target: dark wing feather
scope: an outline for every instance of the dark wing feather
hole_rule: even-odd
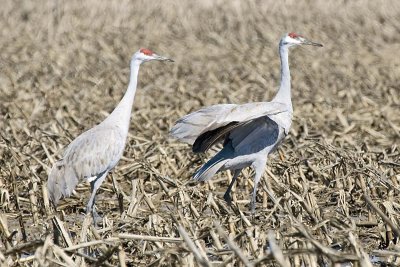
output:
[[[248,122],[231,122],[231,123],[213,130],[205,132],[198,137],[197,138],[194,143],[192,149],[193,152],[196,153],[206,152],[208,149],[218,142],[225,138],[226,135],[234,129]]]

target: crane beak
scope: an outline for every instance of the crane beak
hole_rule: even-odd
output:
[[[154,54],[153,53],[154,59],[155,60],[162,61],[173,62],[175,61],[171,59],[166,57],[161,56]]]
[[[302,43],[300,44],[305,45],[310,45],[314,46],[323,47],[323,45],[318,43],[314,42],[304,39]]]

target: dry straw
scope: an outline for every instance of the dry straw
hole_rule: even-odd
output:
[[[343,263],[351,263],[355,266],[399,265],[400,153],[400,56],[400,2],[395,0],[383,1],[227,1],[71,1],[3,1],[0,13],[0,247],[0,266],[259,266],[339,266]],[[188,146],[168,139],[168,130],[176,119],[203,106],[219,103],[243,103],[270,99],[278,85],[279,63],[277,44],[282,34],[293,30],[325,45],[317,50],[303,48],[291,51],[292,88],[295,120],[289,136],[270,162],[259,187],[256,214],[249,214],[249,201],[252,187],[251,170],[245,172],[233,189],[231,208],[221,198],[232,177],[229,173],[220,173],[210,183],[194,184],[190,178],[206,157],[192,154]],[[74,196],[63,201],[56,214],[50,205],[44,188],[49,168],[73,138],[102,120],[114,107],[127,87],[130,55],[140,47],[146,47],[175,59],[175,64],[150,64],[142,69],[127,146],[123,158],[98,192],[97,206],[104,219],[96,229],[83,214],[89,194],[88,185],[78,187]]]

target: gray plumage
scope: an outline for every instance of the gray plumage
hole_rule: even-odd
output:
[[[86,208],[87,213],[91,212],[94,214],[95,193],[105,179],[109,171],[114,168],[120,159],[123,153],[128,133],[132,107],[136,90],[138,73],[141,63],[152,60],[167,61],[173,61],[167,58],[159,56],[147,49],[141,49],[133,55],[131,62],[131,69],[129,86],[121,101],[114,110],[103,122],[83,133],[70,143],[66,149],[61,159],[55,163],[48,177],[47,185],[50,198],[56,207],[61,198],[70,196],[78,183],[85,181],[90,183],[91,187],[91,195]]]
[[[67,148],[64,153],[63,158],[55,163],[49,175],[48,184],[48,188],[51,199],[56,206],[62,197],[69,197],[79,182],[85,181],[90,182],[95,181],[103,176],[105,177],[110,170],[117,164],[122,155],[124,149],[127,132],[118,127],[113,127],[108,124],[99,124],[76,138]]]
[[[230,203],[230,192],[233,184],[243,168],[251,166],[255,171],[254,186],[251,204],[252,212],[255,207],[257,185],[264,172],[268,154],[274,151],[289,131],[291,125],[293,112],[291,98],[290,73],[288,59],[288,48],[297,45],[308,45],[323,46],[305,39],[301,36],[291,32],[281,39],[279,47],[281,62],[281,83],[277,94],[271,102],[250,103],[241,105],[231,104],[223,104],[210,106],[189,114],[178,120],[171,130],[170,134],[179,140],[193,145],[193,152],[204,152],[219,141],[224,140],[223,148],[194,174],[194,179],[200,181],[206,181],[210,179],[219,171],[228,170],[234,171],[233,179],[226,192],[224,198]]]

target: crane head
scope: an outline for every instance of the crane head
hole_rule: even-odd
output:
[[[281,45],[285,45],[289,47],[293,46],[302,45],[309,45],[321,47],[324,45],[308,40],[301,35],[300,35],[296,33],[292,32],[287,34],[281,39]]]
[[[136,52],[133,56],[132,60],[136,60],[141,62],[145,62],[155,60],[161,61],[174,62],[172,59],[166,57],[160,56],[153,52],[152,50],[144,48],[142,48]]]

